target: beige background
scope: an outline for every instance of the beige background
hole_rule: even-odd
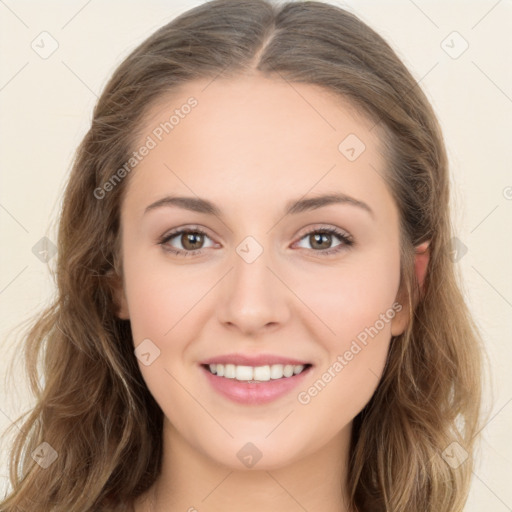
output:
[[[491,419],[483,431],[483,442],[466,511],[478,512],[484,509],[499,512],[512,511],[512,445],[509,434],[512,429],[512,379],[510,369],[512,350],[512,229],[512,69],[510,53],[512,46],[512,2],[505,0],[443,2],[403,0],[391,2],[360,0],[337,3],[360,16],[392,44],[428,95],[442,123],[452,165],[454,214],[457,236],[468,250],[458,263],[465,279],[467,298],[483,332],[492,367],[493,403],[488,386],[485,396]],[[45,235],[56,240],[49,221],[55,218],[74,150],[88,127],[96,98],[116,65],[140,42],[176,15],[201,2],[195,1],[156,1],[84,0],[39,2],[0,0],[0,42],[3,62],[0,69],[1,157],[0,219],[2,248],[0,252],[0,336],[2,352],[0,362],[0,431],[31,404],[18,368],[13,389],[5,388],[7,362],[18,349],[12,329],[50,300],[53,289],[47,266],[33,255],[32,247]],[[6,446],[0,447],[0,495],[7,490]],[[31,47],[32,41],[40,53],[58,44],[56,52],[44,59]]]

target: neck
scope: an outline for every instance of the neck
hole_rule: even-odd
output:
[[[330,512],[352,512],[347,503],[346,493],[347,465],[352,424],[349,425],[319,450],[278,468],[265,468],[261,463],[261,468],[241,469],[222,465],[196,450],[165,419],[164,424],[164,449],[161,474],[151,489],[137,501],[134,512],[223,512],[242,509],[246,512],[280,512],[285,509]]]

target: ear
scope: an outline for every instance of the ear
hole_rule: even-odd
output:
[[[130,318],[126,296],[122,277],[117,274],[112,268],[107,273],[107,278],[111,289],[114,305],[114,312],[117,317],[121,319],[127,320]]]
[[[427,269],[430,256],[429,241],[423,243],[416,247],[415,252],[415,270],[417,281],[420,287],[421,292],[423,293],[424,285],[424,281]]]
[[[420,293],[422,294],[424,290],[424,281],[428,266],[430,256],[429,245],[430,241],[427,241],[415,247],[415,273],[418,284],[420,288]],[[391,323],[391,332],[392,336],[397,336],[403,333],[408,326],[409,318],[409,311],[408,300],[402,296],[402,290],[400,290],[397,296],[397,301],[401,306],[401,310],[396,314]]]

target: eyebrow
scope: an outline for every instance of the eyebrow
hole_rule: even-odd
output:
[[[316,209],[333,204],[345,204],[357,207],[369,213],[372,218],[374,218],[374,213],[370,206],[364,202],[342,193],[332,193],[304,199],[292,200],[286,203],[284,215],[297,214],[307,211]],[[162,207],[169,207],[174,206],[191,211],[201,213],[222,217],[222,212],[219,207],[207,200],[197,197],[173,196],[167,196],[160,199],[146,207],[144,214],[152,210]]]

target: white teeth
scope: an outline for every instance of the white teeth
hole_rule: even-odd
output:
[[[236,379],[242,381],[248,381],[253,379],[253,368],[249,366],[236,366]]]
[[[236,369],[235,365],[231,364],[227,364],[224,368],[224,377],[227,378],[234,379],[236,376]]]
[[[262,366],[257,367],[228,364],[210,364],[209,367],[211,373],[218,376],[243,381],[259,381],[263,382],[275,379],[288,378],[301,373],[304,369],[306,365],[283,365],[279,364]]]
[[[253,371],[253,376],[254,380],[263,381],[269,381],[270,379],[271,374],[270,370],[270,366],[266,365],[268,366],[255,367]]]
[[[271,379],[278,379],[283,377],[284,375],[284,366],[282,365],[272,365],[270,368],[270,375]]]
[[[293,365],[285,365],[283,371],[284,376],[286,377],[290,377],[294,374],[294,370]]]
[[[302,372],[304,368],[304,365],[296,365],[298,366],[294,366],[294,374],[298,374]]]

